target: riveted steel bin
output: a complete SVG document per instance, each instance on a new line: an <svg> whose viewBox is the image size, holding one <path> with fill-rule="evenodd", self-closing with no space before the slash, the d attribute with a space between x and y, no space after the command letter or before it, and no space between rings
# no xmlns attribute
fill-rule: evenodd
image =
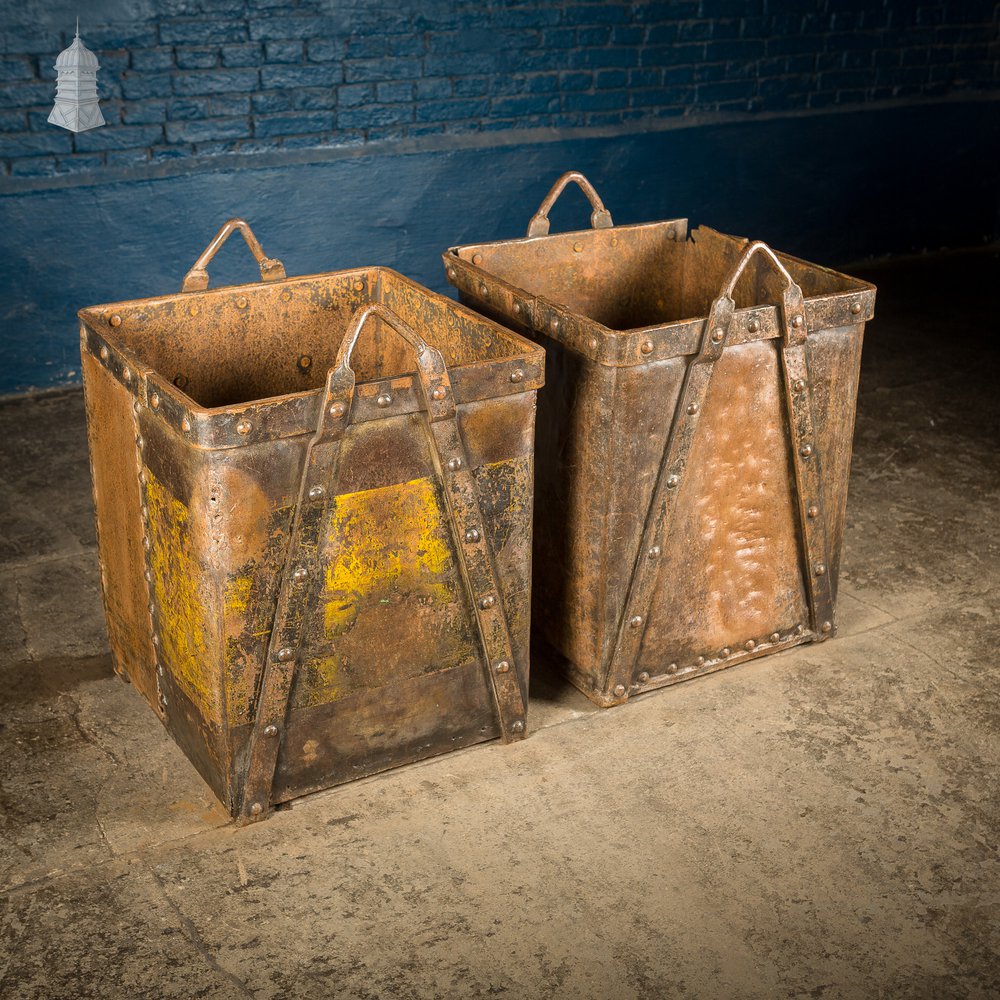
<svg viewBox="0 0 1000 1000"><path fill-rule="evenodd" d="M834 613L864 322L872 317L876 289L868 284L701 226L689 234L686 219L616 227L591 185L578 173L561 177L532 219L527 238L453 248L444 255L445 271L464 303L545 345L548 382L538 422L534 602L535 631L576 685L601 706L621 703L633 695L836 632ZM549 236L547 212L569 180L581 185L593 208L590 230Z"/></svg>
<svg viewBox="0 0 1000 1000"><path fill-rule="evenodd" d="M80 312L83 366L106 612L117 671L133 681L231 813L245 822L266 815L270 807L304 793L480 741L521 739L526 723L535 398L544 378L541 348L390 270L376 267L287 279L280 263L265 257L243 221L231 220L187 276L182 294L85 308ZM211 254L235 227L242 230L259 261L263 282L208 291L206 266Z"/></svg>

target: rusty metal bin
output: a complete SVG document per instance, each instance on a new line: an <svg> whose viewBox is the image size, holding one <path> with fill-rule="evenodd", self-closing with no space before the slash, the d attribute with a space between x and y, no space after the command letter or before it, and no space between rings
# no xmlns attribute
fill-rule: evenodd
<svg viewBox="0 0 1000 1000"><path fill-rule="evenodd" d="M873 316L874 286L701 226L689 234L685 218L617 228L593 188L579 173L561 177L531 221L527 238L453 248L444 254L445 271L464 303L545 345L547 377L538 423L533 615L537 636L578 687L599 705L617 705L633 695L835 633L834 613L864 323ZM548 210L569 181L580 184L593 208L592 230L548 236Z"/></svg>
<svg viewBox="0 0 1000 1000"><path fill-rule="evenodd" d="M511 741L525 736L528 676L533 448L536 391L543 383L543 352L537 346L390 270L376 267L287 279L280 262L266 258L243 220L231 220L188 275L181 294L86 308L79 312L89 435L108 628L117 671L133 682L230 812L244 821L262 817L275 803L401 764L493 738ZM231 231L241 229L261 267L263 282L208 291L207 261Z"/></svg>

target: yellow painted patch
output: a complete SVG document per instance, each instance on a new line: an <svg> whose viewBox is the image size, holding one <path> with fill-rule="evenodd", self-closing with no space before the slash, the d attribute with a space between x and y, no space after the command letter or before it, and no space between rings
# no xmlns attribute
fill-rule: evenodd
<svg viewBox="0 0 1000 1000"><path fill-rule="evenodd" d="M208 720L219 721L219 684L211 675L212 662L207 650L208 614L197 584L202 574L192 551L188 508L148 471L145 493L149 516L151 546L149 556L158 633L162 658L178 685Z"/></svg>

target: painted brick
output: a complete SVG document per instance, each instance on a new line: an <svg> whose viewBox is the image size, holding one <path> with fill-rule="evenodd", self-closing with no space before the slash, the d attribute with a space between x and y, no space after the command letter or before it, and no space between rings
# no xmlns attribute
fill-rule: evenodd
<svg viewBox="0 0 1000 1000"><path fill-rule="evenodd" d="M374 37L349 38L343 48L345 58L352 59L366 59L382 57L386 54L387 50L386 40L383 36L379 35Z"/></svg>
<svg viewBox="0 0 1000 1000"><path fill-rule="evenodd" d="M629 91L622 90L620 91L606 91L594 93L570 93L562 95L563 109L570 111L586 111L624 109L628 107L629 101Z"/></svg>
<svg viewBox="0 0 1000 1000"><path fill-rule="evenodd" d="M209 117L216 118L247 116L251 110L251 101L249 95L225 95L211 98L209 102Z"/></svg>
<svg viewBox="0 0 1000 1000"><path fill-rule="evenodd" d="M409 106L391 105L368 105L364 107L338 111L338 124L345 128L359 128L366 129L372 127L407 123L413 120L413 108Z"/></svg>
<svg viewBox="0 0 1000 1000"><path fill-rule="evenodd" d="M125 98L129 100L142 100L150 98L160 98L170 96L173 92L171 75L164 73L140 73L128 72L122 76L122 91Z"/></svg>
<svg viewBox="0 0 1000 1000"><path fill-rule="evenodd" d="M16 83L0 85L0 108L23 108L38 105L48 105L52 103L55 95L54 83Z"/></svg>
<svg viewBox="0 0 1000 1000"><path fill-rule="evenodd" d="M165 125L166 140L171 143L195 143L214 140L249 137L250 133L249 118L221 118L217 119L204 119L196 121L170 122Z"/></svg>
<svg viewBox="0 0 1000 1000"><path fill-rule="evenodd" d="M306 44L308 60L316 62L329 62L342 59L344 55L344 43L338 39L309 39Z"/></svg>
<svg viewBox="0 0 1000 1000"><path fill-rule="evenodd" d="M568 72L560 74L560 89L564 91L576 91L592 89L593 84L593 74L589 72Z"/></svg>
<svg viewBox="0 0 1000 1000"><path fill-rule="evenodd" d="M166 102L168 120L197 120L209 116L209 101L205 98L178 98Z"/></svg>
<svg viewBox="0 0 1000 1000"><path fill-rule="evenodd" d="M306 87L333 86L341 81L340 65L334 64L287 66L266 66L260 70L263 87L276 89L283 88Z"/></svg>
<svg viewBox="0 0 1000 1000"><path fill-rule="evenodd" d="M148 162L149 158L148 152L144 149L134 149L132 150L110 150L105 153L105 161L107 166L123 167L140 165Z"/></svg>
<svg viewBox="0 0 1000 1000"><path fill-rule="evenodd" d="M268 92L251 95L251 105L254 112L265 114L289 111L293 109L291 94L286 92Z"/></svg>
<svg viewBox="0 0 1000 1000"><path fill-rule="evenodd" d="M262 41L286 39L311 39L332 38L344 34L345 25L338 19L313 16L277 16L254 18L250 23L249 33L251 40Z"/></svg>
<svg viewBox="0 0 1000 1000"><path fill-rule="evenodd" d="M173 92L180 95L204 95L228 92L249 92L257 89L259 75L257 70L248 68L226 70L179 73L173 77ZM268 72L265 67L260 73Z"/></svg>
<svg viewBox="0 0 1000 1000"><path fill-rule="evenodd" d="M56 159L53 155L45 157L33 157L14 159L11 164L11 172L13 176L25 177L54 176L56 172Z"/></svg>
<svg viewBox="0 0 1000 1000"><path fill-rule="evenodd" d="M453 83L449 78L426 78L415 81L415 95L417 100L430 100L446 98L452 96Z"/></svg>
<svg viewBox="0 0 1000 1000"><path fill-rule="evenodd" d="M259 115L254 116L254 136L259 137L271 137L328 131L334 129L335 117L332 112L320 111L272 115L265 116Z"/></svg>
<svg viewBox="0 0 1000 1000"><path fill-rule="evenodd" d="M363 60L347 60L344 65L345 80L350 83L397 79L412 79L421 76L421 61L413 58L383 58Z"/></svg>
<svg viewBox="0 0 1000 1000"><path fill-rule="evenodd" d="M489 77L481 76L473 76L471 77L457 77L450 83L450 87L455 96L466 97L475 97L482 96L488 93L490 89L491 81ZM443 93L426 96L436 97L445 97L450 96L449 89L445 86ZM502 83L511 83L511 78L506 78Z"/></svg>
<svg viewBox="0 0 1000 1000"><path fill-rule="evenodd" d="M160 48L138 49L132 52L132 69L142 72L171 69L174 65L174 53L173 48Z"/></svg>
<svg viewBox="0 0 1000 1000"><path fill-rule="evenodd" d="M264 45L265 58L268 63L296 63L302 60L304 52L304 46L302 41L294 40L266 41Z"/></svg>
<svg viewBox="0 0 1000 1000"><path fill-rule="evenodd" d="M31 61L26 57L5 57L0 60L0 82L20 80L30 80L34 78L34 69Z"/></svg>
<svg viewBox="0 0 1000 1000"><path fill-rule="evenodd" d="M460 119L480 118L486 115L489 109L489 101L483 100L462 100L427 102L417 107L416 112L416 120L421 121L444 121Z"/></svg>
<svg viewBox="0 0 1000 1000"><path fill-rule="evenodd" d="M56 174L68 174L83 173L97 170L104 166L104 156L95 154L81 154L57 158L56 165Z"/></svg>
<svg viewBox="0 0 1000 1000"><path fill-rule="evenodd" d="M414 92L414 85L410 82L381 82L376 85L376 97L379 102L388 104L409 102L413 100Z"/></svg>
<svg viewBox="0 0 1000 1000"><path fill-rule="evenodd" d="M161 44L171 44L178 45L187 44L202 45L210 43L235 43L247 41L247 27L242 21L230 20L213 20L187 19L182 21L172 21L162 22L159 27L159 36Z"/></svg>
<svg viewBox="0 0 1000 1000"><path fill-rule="evenodd" d="M502 117L514 117L524 115L538 114L559 111L559 98L542 95L518 95L509 97L495 98L491 103L491 112Z"/></svg>
<svg viewBox="0 0 1000 1000"><path fill-rule="evenodd" d="M0 135L0 157L11 157L34 156L61 153L70 153L72 149L72 135L64 130L51 129L48 133L31 132L7 133Z"/></svg>
<svg viewBox="0 0 1000 1000"><path fill-rule="evenodd" d="M0 132L18 132L23 131L27 128L26 114L22 111L2 111L0 114Z"/></svg>
<svg viewBox="0 0 1000 1000"><path fill-rule="evenodd" d="M176 52L176 64L181 69L209 69L217 67L220 62L220 53L218 48L190 47L179 47Z"/></svg>
<svg viewBox="0 0 1000 1000"><path fill-rule="evenodd" d="M375 98L375 87L371 84L359 84L354 85L342 85L337 89L339 105L344 108L352 108L373 102Z"/></svg>
<svg viewBox="0 0 1000 1000"><path fill-rule="evenodd" d="M79 151L84 152L113 149L148 147L162 140L164 127L156 125L123 125L113 128L100 128L77 134L75 138L76 147Z"/></svg>
<svg viewBox="0 0 1000 1000"><path fill-rule="evenodd" d="M263 52L260 44L247 43L234 45L225 45L221 47L222 65L227 68L257 67L263 63Z"/></svg>
<svg viewBox="0 0 1000 1000"><path fill-rule="evenodd" d="M123 119L126 124L158 124L167 120L167 102L163 100L151 100L138 103L125 105L123 109ZM104 108L105 118L107 109Z"/></svg>
<svg viewBox="0 0 1000 1000"><path fill-rule="evenodd" d="M391 35L386 38L386 53L391 56L420 56L425 50L425 39L423 35Z"/></svg>
<svg viewBox="0 0 1000 1000"><path fill-rule="evenodd" d="M336 108L338 104L338 93L336 89L299 89L291 92L293 108L299 110L327 110Z"/></svg>

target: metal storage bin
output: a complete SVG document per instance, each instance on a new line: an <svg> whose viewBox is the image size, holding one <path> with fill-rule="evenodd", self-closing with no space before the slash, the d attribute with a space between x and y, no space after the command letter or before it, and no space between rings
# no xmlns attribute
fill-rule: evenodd
<svg viewBox="0 0 1000 1000"><path fill-rule="evenodd" d="M244 822L266 815L270 807L301 794L480 741L521 739L526 726L535 399L543 380L543 351L528 341L383 267L286 279L281 263L267 258L243 221L231 220L186 277L182 294L90 307L79 312L92 468L109 635L118 671L134 683L228 809ZM241 229L260 265L263 282L208 291L207 261L232 230Z"/></svg>
<svg viewBox="0 0 1000 1000"><path fill-rule="evenodd" d="M701 226L689 234L685 218L617 228L593 188L579 173L562 176L531 221L527 238L453 248L444 254L445 271L464 303L545 345L548 383L538 419L534 610L535 630L577 686L601 706L619 704L632 695L835 633L834 613L864 323L874 314L874 286ZM549 236L547 212L570 180L579 184L592 203L592 230Z"/></svg>

